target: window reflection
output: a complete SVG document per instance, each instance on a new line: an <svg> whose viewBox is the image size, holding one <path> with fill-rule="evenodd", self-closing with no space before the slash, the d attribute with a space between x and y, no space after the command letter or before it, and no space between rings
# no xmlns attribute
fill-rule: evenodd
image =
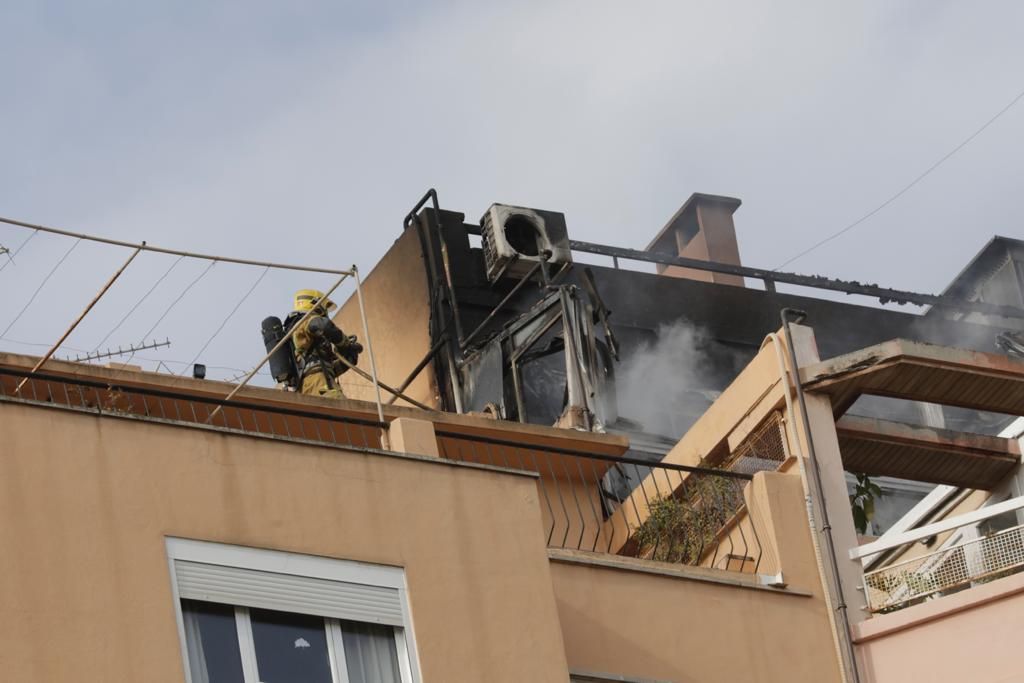
<svg viewBox="0 0 1024 683"><path fill-rule="evenodd" d="M233 606L187 600L182 600L182 611L189 665L192 683L243 683L243 674Z"/></svg>
<svg viewBox="0 0 1024 683"><path fill-rule="evenodd" d="M260 683L331 683L332 679L326 637L324 618L259 609L250 609L250 616Z"/></svg>

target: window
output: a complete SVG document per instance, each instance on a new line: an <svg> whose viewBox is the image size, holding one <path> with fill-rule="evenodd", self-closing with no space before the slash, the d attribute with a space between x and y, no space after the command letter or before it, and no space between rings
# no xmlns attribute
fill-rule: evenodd
<svg viewBox="0 0 1024 683"><path fill-rule="evenodd" d="M189 683L414 683L417 679L402 569L397 568L197 541L168 538L167 547L178 613L180 635Z"/></svg>

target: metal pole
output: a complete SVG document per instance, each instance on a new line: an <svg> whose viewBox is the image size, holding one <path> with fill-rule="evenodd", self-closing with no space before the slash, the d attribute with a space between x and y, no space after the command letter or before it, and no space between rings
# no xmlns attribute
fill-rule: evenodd
<svg viewBox="0 0 1024 683"><path fill-rule="evenodd" d="M780 314L786 345L788 349L796 394L801 415L801 420L807 442L808 452L808 464L812 474L818 500L822 523L820 531L824 537L831 570L835 582L837 604L834 609L840 613L843 627L841 630L845 654L848 661L844 663L852 675L852 681L859 682L860 678L852 638L847 606L843 591L842 580L824 494L824 490L808 414L806 400L790 327L791 315L798 324L806 318L806 313L797 309L783 308Z"/></svg>
<svg viewBox="0 0 1024 683"><path fill-rule="evenodd" d="M461 392L461 386L456 365L456 361L453 349L453 344L445 344L445 348L447 353L447 360L449 379L451 383L456 413L463 414L463 406Z"/></svg>
<svg viewBox="0 0 1024 683"><path fill-rule="evenodd" d="M130 257L124 263L112 276L96 296L91 301L59 339L36 364L30 371L28 376L24 377L15 389L15 393L19 392L31 375L41 368L44 363L51 358L54 353L86 316L100 299L109 289L127 267L143 249L145 242L140 245L136 246Z"/></svg>
<svg viewBox="0 0 1024 683"><path fill-rule="evenodd" d="M834 291L877 298L882 303L909 303L922 306L929 305L967 312L977 312L1014 319L1024 318L1024 309L1018 306L993 304L979 301L971 301L947 296L918 293L814 275L802 275L783 271L769 270L637 250L570 240L569 245L572 251L596 254L624 259L734 275L770 282Z"/></svg>
<svg viewBox="0 0 1024 683"><path fill-rule="evenodd" d="M100 237L16 220L8 218L0 217L0 223L27 228L42 232L76 238L106 244L131 248L138 248L146 251L200 259L247 265L262 266L271 268L323 273L352 275L350 272L338 270L261 261L213 255L149 246L144 241L140 244Z"/></svg>
<svg viewBox="0 0 1024 683"><path fill-rule="evenodd" d="M356 265L353 265L351 270L354 274L356 285L357 299L359 307L364 334L367 344L367 349L370 361L371 373L371 380L375 388L378 417L380 422L384 423L384 417L382 405L382 401L371 337L369 332L367 320L361 288L361 279Z"/></svg>
<svg viewBox="0 0 1024 683"><path fill-rule="evenodd" d="M419 374L429 363L440 349L448 340L446 335L443 335L426 354L394 392L392 398L388 399L385 405L392 405L397 398L402 397L399 392L404 392L407 387L412 383Z"/></svg>
<svg viewBox="0 0 1024 683"><path fill-rule="evenodd" d="M390 393L396 398L401 398L416 407L425 410L433 410L428 406L419 402L402 393L401 390L393 388L381 381L375 382L381 388ZM375 381L371 375L355 365L339 354L336 354L337 359L360 376L372 382Z"/></svg>
<svg viewBox="0 0 1024 683"><path fill-rule="evenodd" d="M533 276L542 266L545 261L541 260L536 263L531 269L509 292L492 310L485 318L461 343L464 349L477 336L505 305L510 300L515 296L518 292Z"/></svg>
<svg viewBox="0 0 1024 683"><path fill-rule="evenodd" d="M274 347L271 351L267 353L254 369L250 371L238 385L223 399L225 402L231 400L251 379L275 353L291 339L294 334L317 310L317 306L313 306L288 332ZM348 277L347 273L341 275L331 288L323 295L322 299L327 299L340 285ZM219 404L205 421L210 423L216 415L220 412L223 406Z"/></svg>

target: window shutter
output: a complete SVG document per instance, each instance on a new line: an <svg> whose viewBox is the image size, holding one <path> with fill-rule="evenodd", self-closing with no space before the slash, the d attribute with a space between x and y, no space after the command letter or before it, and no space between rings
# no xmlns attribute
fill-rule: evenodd
<svg viewBox="0 0 1024 683"><path fill-rule="evenodd" d="M398 589L393 588L210 564L184 560L173 560L180 598L291 612L402 627L402 608Z"/></svg>

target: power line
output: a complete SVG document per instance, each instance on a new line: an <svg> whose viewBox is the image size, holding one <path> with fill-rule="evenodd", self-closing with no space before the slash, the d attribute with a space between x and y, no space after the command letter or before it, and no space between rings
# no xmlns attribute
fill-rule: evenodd
<svg viewBox="0 0 1024 683"><path fill-rule="evenodd" d="M192 365L196 362L209 345L217 336L241 306L245 302L268 273L270 269L268 265L240 300L236 304L210 337L203 345L189 364ZM188 369L187 365L179 374L184 374Z"/></svg>
<svg viewBox="0 0 1024 683"><path fill-rule="evenodd" d="M29 300L15 317L0 334L0 338L4 336L22 316L29 308L48 281L64 262L81 241L81 239L77 239L50 271L43 280L32 295Z"/></svg>
<svg viewBox="0 0 1024 683"><path fill-rule="evenodd" d="M4 336L0 336L0 340L6 341L11 343L25 346L42 347L48 348L53 343L32 342L19 340ZM88 353L89 349L78 348L67 345L62 345L62 348L67 350L84 353Z"/></svg>
<svg viewBox="0 0 1024 683"><path fill-rule="evenodd" d="M4 262L2 266L0 266L0 272L2 272L9 264L14 262L14 256L17 256L26 245L30 241L40 232L38 230L34 230L17 248L13 253L7 251L8 260Z"/></svg>
<svg viewBox="0 0 1024 683"><path fill-rule="evenodd" d="M171 311L204 276L216 265L217 261L211 261L209 265L195 279L190 282L182 292L165 310L154 324L142 337L142 341L151 336L155 330ZM129 363L134 356L134 353L124 362Z"/></svg>
<svg viewBox="0 0 1024 683"><path fill-rule="evenodd" d="M99 341L92 351L98 350L101 345L120 328L123 324L156 289L160 284L174 269L185 257L180 255L154 284L129 310L111 330Z"/></svg>
<svg viewBox="0 0 1024 683"><path fill-rule="evenodd" d="M142 361L157 363L174 364L185 366L189 366L193 364L185 360L166 359L162 359L140 356L134 356ZM51 346L51 343L25 341L8 337L0 336L0 340L19 345L35 347L42 347L47 348ZM207 368L212 369L227 370L245 375L250 370L245 370L238 367L207 364ZM90 349L81 348L67 345L61 345L63 349L76 352L85 353L91 353ZM267 370L261 370L258 374L264 376L270 377L271 373Z"/></svg>
<svg viewBox="0 0 1024 683"><path fill-rule="evenodd" d="M967 145L1022 99L1024 99L1024 91L1021 91L1006 105L980 127L950 151L943 156L905 186L873 209L848 225L797 254L778 266L773 270L778 270L827 243L837 238L861 224L898 199Z"/></svg>

